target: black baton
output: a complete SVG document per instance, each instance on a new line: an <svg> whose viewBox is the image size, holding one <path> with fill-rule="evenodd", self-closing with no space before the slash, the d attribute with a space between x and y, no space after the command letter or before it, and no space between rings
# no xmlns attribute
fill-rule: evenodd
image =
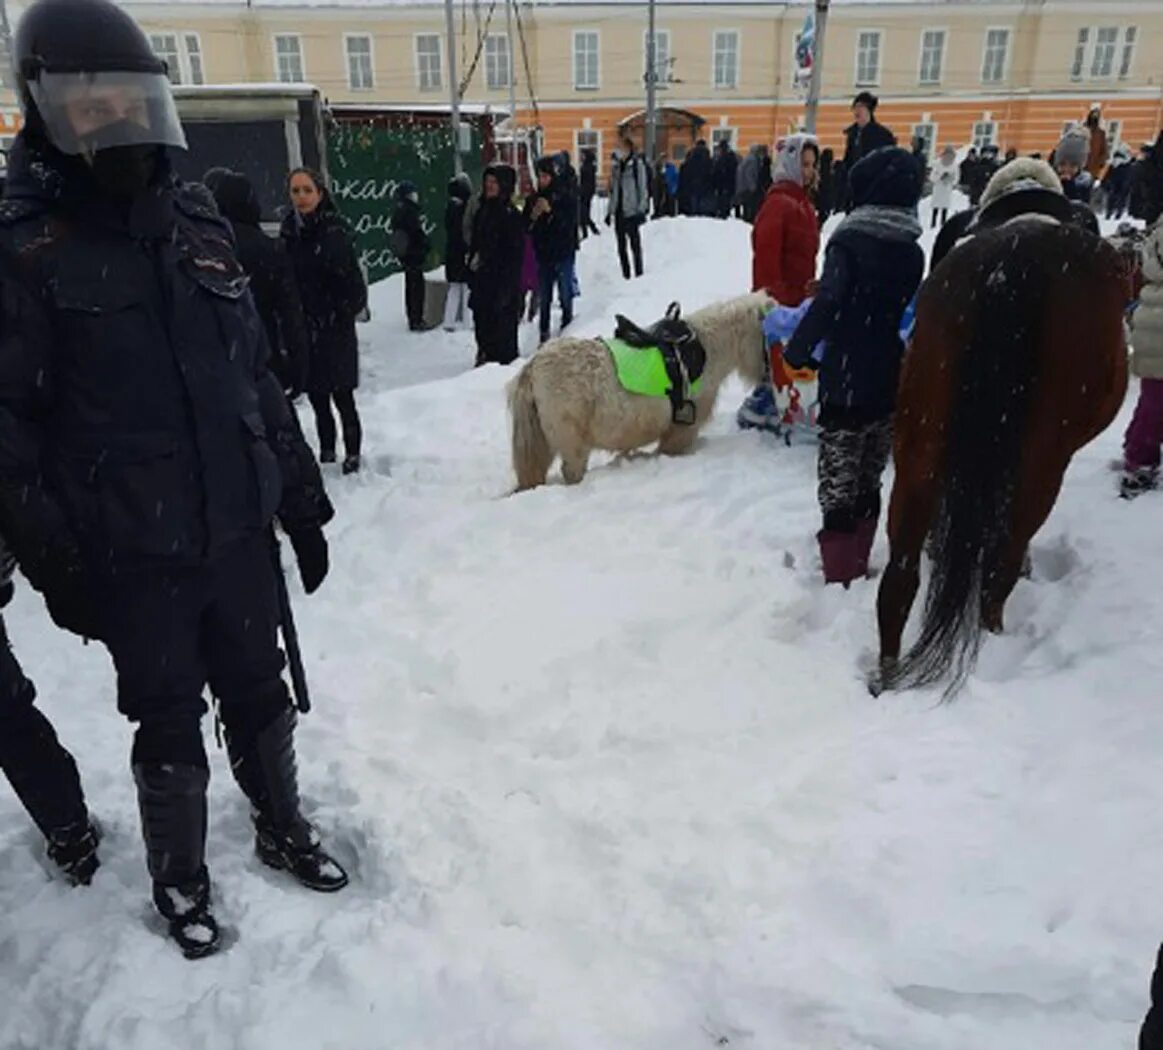
<svg viewBox="0 0 1163 1050"><path fill-rule="evenodd" d="M298 638L280 555L280 544L273 528L270 532L272 556L276 573L280 624L292 686L293 698L298 712L305 714L311 710L310 696Z"/></svg>

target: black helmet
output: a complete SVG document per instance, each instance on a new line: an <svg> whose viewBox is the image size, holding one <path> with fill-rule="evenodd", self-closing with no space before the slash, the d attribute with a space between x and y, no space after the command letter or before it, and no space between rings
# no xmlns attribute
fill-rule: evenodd
<svg viewBox="0 0 1163 1050"><path fill-rule="evenodd" d="M18 23L13 47L16 82L29 128L46 136L62 153L80 154L120 145L149 145L187 147L167 77L166 63L155 55L143 31L126 12L109 0L36 0Z"/></svg>

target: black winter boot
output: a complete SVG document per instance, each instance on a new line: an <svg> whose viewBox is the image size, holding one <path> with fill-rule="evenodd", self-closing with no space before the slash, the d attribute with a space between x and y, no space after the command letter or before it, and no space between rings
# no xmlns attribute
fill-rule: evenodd
<svg viewBox="0 0 1163 1050"><path fill-rule="evenodd" d="M83 821L63 828L52 829L46 833L48 856L73 886L88 885L99 866L97 851L101 836L99 826L87 816Z"/></svg>
<svg viewBox="0 0 1163 1050"><path fill-rule="evenodd" d="M293 737L297 717L292 709L282 711L249 741L241 742L227 732L227 748L236 779L252 804L256 835L256 853L263 862L273 868L286 870L307 888L322 892L334 892L347 885L348 876L341 866L322 848L316 831L301 815Z"/></svg>
<svg viewBox="0 0 1163 1050"><path fill-rule="evenodd" d="M153 900L159 912L169 923L169 933L188 959L199 958L213 953L219 946L220 932L211 910L210 881L203 861L207 821L206 791L209 777L206 769L191 765L151 763L134 765L149 870L153 881Z"/></svg>

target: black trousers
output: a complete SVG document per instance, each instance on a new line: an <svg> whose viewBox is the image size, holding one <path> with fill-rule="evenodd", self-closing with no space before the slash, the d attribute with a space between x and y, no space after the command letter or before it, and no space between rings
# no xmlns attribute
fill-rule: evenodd
<svg viewBox="0 0 1163 1050"><path fill-rule="evenodd" d="M862 519L878 519L881 507L881 479L892 452L892 416L873 421L827 419L822 413L819 437L818 464L818 496L825 530L851 532Z"/></svg>
<svg viewBox="0 0 1163 1050"><path fill-rule="evenodd" d="M263 532L237 542L207 565L118 573L105 580L102 634L117 672L118 709L137 726L133 747L133 764L168 763L207 767L200 721L207 708L202 695L207 684L218 701L221 720L232 739L246 742L283 712L291 702L282 675L285 660L278 644L279 611L276 570L268 533Z"/></svg>
<svg viewBox="0 0 1163 1050"><path fill-rule="evenodd" d="M338 390L328 393L311 392L309 399L316 418L316 425L322 452L333 456L336 445L336 428L331 406L333 402L338 411L342 425L345 452L349 456L360 456L362 437L361 421L355 403L354 390Z"/></svg>
<svg viewBox="0 0 1163 1050"><path fill-rule="evenodd" d="M474 331L478 348L476 362L478 366L487 363L510 364L518 358L518 332L521 304L519 302L500 306L478 303L473 305Z"/></svg>
<svg viewBox="0 0 1163 1050"><path fill-rule="evenodd" d="M579 206L579 230L583 240L592 232L595 236L601 232L592 219L592 195L580 197Z"/></svg>
<svg viewBox="0 0 1163 1050"><path fill-rule="evenodd" d="M424 325L425 301L425 281L422 266L406 266L404 271L405 275L405 303L407 319L410 327L418 327Z"/></svg>
<svg viewBox="0 0 1163 1050"><path fill-rule="evenodd" d="M636 219L628 219L619 214L615 218L615 227L619 257L623 274L626 279L630 279L631 275L630 262L628 254L628 245L633 254L634 276L643 276L643 266L641 236L641 223Z"/></svg>
<svg viewBox="0 0 1163 1050"><path fill-rule="evenodd" d="M51 723L34 705L36 694L34 686L25 676L10 647L3 620L0 618L0 767L35 824L46 836L88 819L77 767L72 756L59 741Z"/></svg>

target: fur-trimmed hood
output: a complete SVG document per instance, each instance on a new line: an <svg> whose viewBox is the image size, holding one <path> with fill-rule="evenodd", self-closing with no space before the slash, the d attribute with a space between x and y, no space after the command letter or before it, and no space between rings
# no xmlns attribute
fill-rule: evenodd
<svg viewBox="0 0 1163 1050"><path fill-rule="evenodd" d="M1000 198L1010 193L1028 189L1040 188L1063 196L1060 179L1048 163L1039 159L1025 157L1014 160L993 175L982 195L979 207L983 210Z"/></svg>

